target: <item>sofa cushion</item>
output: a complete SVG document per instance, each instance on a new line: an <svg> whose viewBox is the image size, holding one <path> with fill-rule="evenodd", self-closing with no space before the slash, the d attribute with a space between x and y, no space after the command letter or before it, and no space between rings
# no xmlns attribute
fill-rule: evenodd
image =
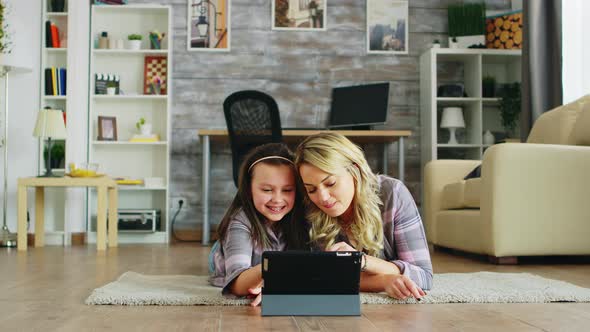
<svg viewBox="0 0 590 332"><path fill-rule="evenodd" d="M481 177L481 164L480 164L475 168L468 174L464 177L464 180L472 179L473 178L477 178Z"/></svg>
<svg viewBox="0 0 590 332"><path fill-rule="evenodd" d="M443 189L442 200L442 209L446 210L471 208L480 209L480 196L481 178L472 178L474 179L464 180L446 185Z"/></svg>
<svg viewBox="0 0 590 332"><path fill-rule="evenodd" d="M464 207L464 192L465 180L449 184L443 187L442 200L442 210L456 209L460 209Z"/></svg>
<svg viewBox="0 0 590 332"><path fill-rule="evenodd" d="M527 140L528 143L554 144L574 144L572 133L578 117L585 108L589 107L590 103L590 95L585 96L567 104L555 108L542 114L535 122Z"/></svg>
<svg viewBox="0 0 590 332"><path fill-rule="evenodd" d="M475 208L480 209L480 198L482 178L473 178L465 181L464 192L464 201L465 207L470 208Z"/></svg>
<svg viewBox="0 0 590 332"><path fill-rule="evenodd" d="M590 103L587 103L578 117L575 124L571 134L571 143L577 145L583 145L590 146Z"/></svg>

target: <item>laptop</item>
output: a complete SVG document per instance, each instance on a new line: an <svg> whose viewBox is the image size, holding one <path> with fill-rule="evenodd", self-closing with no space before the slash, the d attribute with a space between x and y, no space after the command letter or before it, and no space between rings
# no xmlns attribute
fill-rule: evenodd
<svg viewBox="0 0 590 332"><path fill-rule="evenodd" d="M265 251L262 256L262 277L264 281L262 292L262 316L308 315L315 316L337 316L360 315L360 273L362 256L361 252L341 252Z"/></svg>

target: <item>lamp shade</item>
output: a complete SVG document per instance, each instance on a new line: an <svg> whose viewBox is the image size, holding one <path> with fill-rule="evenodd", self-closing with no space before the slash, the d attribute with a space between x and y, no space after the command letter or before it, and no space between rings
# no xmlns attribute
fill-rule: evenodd
<svg viewBox="0 0 590 332"><path fill-rule="evenodd" d="M462 108L458 107L444 107L443 110L441 122L440 127L443 128L464 128L465 124L462 111Z"/></svg>
<svg viewBox="0 0 590 332"><path fill-rule="evenodd" d="M37 117L36 124L33 132L33 136L38 137L45 137L55 139L63 139L67 138L67 133L63 117L61 110L47 109L43 109L38 112Z"/></svg>

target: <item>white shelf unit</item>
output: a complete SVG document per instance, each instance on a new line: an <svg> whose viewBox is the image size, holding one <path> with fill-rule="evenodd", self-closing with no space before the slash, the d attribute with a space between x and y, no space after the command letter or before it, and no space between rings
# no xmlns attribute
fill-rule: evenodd
<svg viewBox="0 0 590 332"><path fill-rule="evenodd" d="M62 43L68 39L68 0L65 0L65 12L52 12L50 4L51 0L42 0L40 3L41 9L40 54L39 109L47 107L67 111L67 96L58 95L56 96L45 94L45 68L52 67L63 68L67 68L68 56L67 43L65 47L55 48L46 46L46 22L49 21L56 25L59 31L59 38ZM70 241L66 238L70 235L65 230L64 220L66 215L64 205L66 194L64 188L45 188L45 240L46 244L55 245L61 245ZM46 170L44 150L47 142L39 138L38 143L37 174L44 174ZM67 152L65 149L65 140L52 140L52 146L59 144L63 145L65 153L62 163L51 170L56 174L65 174L64 164L67 159Z"/></svg>
<svg viewBox="0 0 590 332"><path fill-rule="evenodd" d="M439 159L481 159L485 150L489 145L483 144L482 139L483 133L487 130L494 132L504 132L501 122L501 117L499 109L500 98L482 98L482 77L489 75L495 77L496 85L508 83L520 82L521 54L520 50L463 49L433 48L424 52L420 57L420 98L421 120L421 156L422 170L429 161ZM440 119L443 107L455 106L462 107L466 128L457 130L458 144L448 144L449 134L448 130L440 128ZM437 97L437 91L440 84L464 84L466 97Z"/></svg>
<svg viewBox="0 0 590 332"><path fill-rule="evenodd" d="M67 68L67 47L63 47L55 48L46 46L46 22L49 21L56 25L59 31L59 38L62 42L67 40L68 24L68 7L67 0L65 2L65 12L51 12L51 0L44 0L41 2L42 10L42 17L40 45L41 54L40 58L41 62L40 71L40 101L39 109L49 107L66 111L67 96L63 95L45 95L45 68L52 67L63 68ZM45 144L39 139L38 173L41 174L45 173L44 148ZM63 163L52 170L57 173L64 173L64 167ZM65 140L54 140L52 145L60 144L63 145L65 151ZM64 191L62 190L56 189L56 191ZM66 160L64 155L64 161Z"/></svg>
<svg viewBox="0 0 590 332"><path fill-rule="evenodd" d="M89 129L88 136L89 162L99 163L100 171L114 177L128 177L136 179L159 177L164 179L164 186L147 188L143 186L119 185L119 209L154 209L161 211L161 226L155 233L145 232L119 232L119 243L167 243L169 239L169 228L168 218L169 194L170 114L171 110L172 64L172 30L171 26L172 14L170 6L156 5L137 5L103 6L98 5L91 8L90 78ZM144 57L153 55L167 56L167 95L144 95ZM107 31L109 38L126 39L129 34L139 34L143 36L142 49L138 51L123 49L97 49L97 39L102 31ZM95 95L95 73L107 73L119 75L121 95ZM98 141L98 116L116 117L117 141ZM135 124L142 117L152 124L152 132L159 135L160 142L129 142L133 135L138 133ZM96 242L96 203L92 197L97 193L93 190L89 190L87 230L89 242ZM149 50L149 31L157 30L166 34L160 50Z"/></svg>

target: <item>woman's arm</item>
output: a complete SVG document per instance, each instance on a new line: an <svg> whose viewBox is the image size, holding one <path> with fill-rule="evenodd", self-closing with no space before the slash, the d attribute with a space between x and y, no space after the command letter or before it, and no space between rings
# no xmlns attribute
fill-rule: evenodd
<svg viewBox="0 0 590 332"><path fill-rule="evenodd" d="M391 263L395 264L399 269L401 274L406 276L415 282L418 287L427 290L432 287L433 271L427 242L422 221L415 203L408 189L400 182L396 181L393 188L393 205L393 209L383 214L393 218L392 222L393 226L389 233L385 233L386 240L395 246L395 253L397 257L392 257Z"/></svg>

